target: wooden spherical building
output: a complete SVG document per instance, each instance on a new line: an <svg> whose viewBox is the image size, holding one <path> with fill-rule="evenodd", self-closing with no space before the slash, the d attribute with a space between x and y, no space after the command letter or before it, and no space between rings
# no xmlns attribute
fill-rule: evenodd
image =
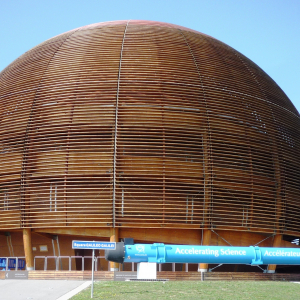
<svg viewBox="0 0 300 300"><path fill-rule="evenodd" d="M282 245L299 236L300 179L299 168L300 163L299 114L289 99L273 80L253 62L227 45L207 35L177 25L145 21L120 21L94 24L73 30L48 40L25 53L0 73L1 141L0 231L15 234L23 232L25 242L27 235L48 234L88 237L100 239L132 237L140 241L191 244L221 244L226 240L235 245L252 245L266 238L266 245ZM71 244L65 244L66 254L71 252ZM39 243L40 236L33 239L33 243Z"/></svg>

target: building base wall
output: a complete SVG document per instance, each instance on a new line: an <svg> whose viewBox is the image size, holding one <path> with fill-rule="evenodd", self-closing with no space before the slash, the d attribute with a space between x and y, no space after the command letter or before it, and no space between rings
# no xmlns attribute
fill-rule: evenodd
<svg viewBox="0 0 300 300"><path fill-rule="evenodd" d="M109 241L110 237L110 230L94 228L87 228L81 231L75 228L59 229L46 228L32 231L32 246L35 265L35 270L70 270L70 262L69 257L71 257L71 271L91 270L92 264L92 250L76 250L72 249L72 240L103 241ZM135 243L158 243L201 245L202 237L202 230L182 229L124 228L119 228L119 240L129 236L134 239ZM272 247L274 238L272 234L265 234L224 230L215 230L211 232L211 240L210 245L225 246L249 246L257 244L261 247ZM5 232L0 233L0 257L24 257L24 248L22 235L22 231L13 231L8 234ZM241 265L223 265L218 267L215 265L209 265L208 270L217 267L215 272L257 272L257 267ZM104 259L104 251L102 250L95 253L98 258L97 271L105 271L109 270L108 262ZM181 272L186 270L185 264L161 264L160 271L172 271ZM132 264L124 264L120 266L120 270L127 271L132 271ZM300 247L283 240L282 240L280 247ZM197 264L189 264L188 269L189 272L197 272L198 268ZM47 265L45 269L45 258L42 257L47 257ZM57 256L61 257L59 261L55 260ZM84 267L82 264L82 255L84 258ZM287 267L284 272L289 272Z"/></svg>

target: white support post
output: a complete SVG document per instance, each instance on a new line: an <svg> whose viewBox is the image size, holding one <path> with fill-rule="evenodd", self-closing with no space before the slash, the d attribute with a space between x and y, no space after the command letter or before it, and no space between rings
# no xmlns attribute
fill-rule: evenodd
<svg viewBox="0 0 300 300"><path fill-rule="evenodd" d="M142 262L137 264L137 279L156 279L157 277L157 263L150 263Z"/></svg>

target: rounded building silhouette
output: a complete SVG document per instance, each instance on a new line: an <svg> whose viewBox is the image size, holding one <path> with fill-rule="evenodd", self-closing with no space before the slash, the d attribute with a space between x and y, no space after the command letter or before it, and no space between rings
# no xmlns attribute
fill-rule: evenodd
<svg viewBox="0 0 300 300"><path fill-rule="evenodd" d="M253 245L262 241L261 245L292 246L291 241L300 236L300 222L298 216L300 205L300 133L299 114L289 99L276 83L254 63L236 50L211 37L187 28L165 23L146 21L117 21L94 24L75 29L50 39L23 54L0 73L1 133L1 147L0 228L4 245L0 250L0 256L7 256L7 237L20 256L25 253L29 269L35 255L41 255L38 244L48 245L48 255L55 255L49 236L54 236L58 245L59 238L65 255L74 255L70 242L73 238L111 240L131 237L143 242L222 245L228 243L235 245ZM23 235L25 246L18 246L17 237ZM36 253L30 254L30 246L37 247Z"/></svg>

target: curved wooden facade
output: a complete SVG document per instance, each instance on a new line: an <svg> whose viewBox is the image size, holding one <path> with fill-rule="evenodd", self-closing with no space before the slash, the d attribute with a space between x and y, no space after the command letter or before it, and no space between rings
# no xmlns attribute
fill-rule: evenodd
<svg viewBox="0 0 300 300"><path fill-rule="evenodd" d="M255 64L240 53L214 38L182 27L164 23L140 21L120 21L94 24L76 29L50 39L25 53L0 73L1 132L0 137L0 229L88 227L117 228L160 228L233 230L238 231L280 233L299 236L300 230L299 214L300 210L300 128L299 115L292 103L272 79Z"/></svg>

